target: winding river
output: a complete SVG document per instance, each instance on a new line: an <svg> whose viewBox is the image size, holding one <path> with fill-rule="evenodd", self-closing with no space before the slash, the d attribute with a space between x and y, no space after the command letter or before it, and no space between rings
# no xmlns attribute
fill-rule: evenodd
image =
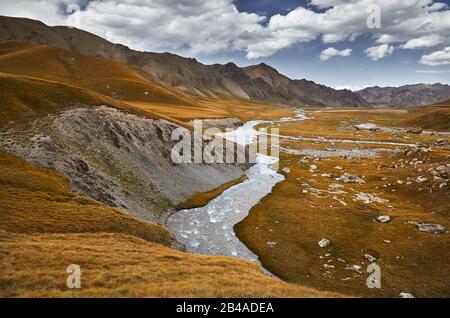
<svg viewBox="0 0 450 318"><path fill-rule="evenodd" d="M272 167L280 159L258 153L256 157L256 164L246 171L247 180L225 191L204 207L178 211L169 218L166 224L169 229L176 235L177 239L185 245L187 251L195 253L236 257L258 262L258 257L239 240L234 231L234 226L248 216L250 209L271 192L276 184L284 180L284 176L278 173ZM222 138L232 141L240 145L245 146L254 142L259 134L255 127L262 124L273 124L275 121L252 121L231 132L219 134ZM284 118L278 121L305 120L304 114L299 112L294 118Z"/></svg>

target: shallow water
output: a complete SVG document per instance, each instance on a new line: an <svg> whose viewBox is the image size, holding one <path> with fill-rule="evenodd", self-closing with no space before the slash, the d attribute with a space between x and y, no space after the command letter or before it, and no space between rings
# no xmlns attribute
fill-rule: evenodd
<svg viewBox="0 0 450 318"><path fill-rule="evenodd" d="M381 145L385 145L405 147L416 147L416 144L407 143L391 142L384 141L366 140L355 140L345 139L323 138L325 137L314 138L299 136L289 136L273 134L267 134L265 135L277 137L281 139L296 141L310 141L314 142L333 143L339 143L360 144Z"/></svg>
<svg viewBox="0 0 450 318"><path fill-rule="evenodd" d="M257 153L256 164L246 172L247 180L225 191L205 207L178 211L169 218L166 224L169 229L176 235L177 239L185 245L187 251L195 253L236 257L258 262L258 257L245 246L237 237L234 232L234 226L247 216L251 208L272 191L273 187L278 183L284 180L284 176L273 170L271 166L278 162L278 158ZM253 143L259 134L254 128L258 125L266 123L270 124L274 122L252 121L233 131L219 135L224 138L244 146ZM297 120L304 120L303 114L299 113L293 118L284 118L280 121Z"/></svg>

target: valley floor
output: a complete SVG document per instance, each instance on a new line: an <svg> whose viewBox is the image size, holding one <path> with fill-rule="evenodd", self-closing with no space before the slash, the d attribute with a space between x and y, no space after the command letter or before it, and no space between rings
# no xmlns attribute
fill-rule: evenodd
<svg viewBox="0 0 450 318"><path fill-rule="evenodd" d="M450 229L450 191L448 182L450 167L449 133L412 134L404 128L416 118L437 110L423 109L403 110L320 110L307 112L308 121L286 122L273 125L281 130L281 168L287 180L276 185L273 191L251 210L250 215L235 227L238 237L255 253L266 268L284 280L319 289L361 296L380 297L397 297L403 292L419 297L450 297L450 239L447 229ZM376 262L381 267L381 289L369 289L366 285L368 264ZM359 130L354 127L366 123L377 124L377 128ZM332 243L323 249L317 243L324 238ZM427 233L427 227L421 224L434 225L434 233ZM375 219L380 216L389 216L386 224ZM448 109L444 108L438 111L448 114ZM448 125L438 126L449 131Z"/></svg>
<svg viewBox="0 0 450 318"><path fill-rule="evenodd" d="M57 173L43 168L36 168L17 158L1 153L0 158L0 268L0 295L6 297L109 297L334 297L344 295L380 297L398 297L402 291L421 297L449 296L449 211L450 192L448 187L450 150L444 143L449 140L448 134L410 134L403 128L413 125L415 119L435 111L447 113L447 108L433 110L307 110L308 120L300 122L276 122L269 124L280 129L282 153L280 170L287 178L275 186L272 192L251 209L249 216L235 227L235 232L244 244L258 256L263 266L288 283L274 279L262 273L258 266L244 260L223 257L198 255L181 252L172 234L163 227L134 218L121 209L111 208L91 199L73 194L68 180ZM66 286L66 267L71 264L79 264L83 269L83 286L79 291L68 290ZM376 290L366 288L367 266L374 261L382 268L382 289ZM256 118L267 119L293 115L291 110L271 108L255 114ZM249 112L240 113L238 108L221 116L217 112L223 107L215 105L213 118L237 117L244 121L251 119ZM380 129L355 130L356 124L377 124ZM427 233L423 224L437 225L432 230L440 234ZM330 240L330 246L322 248L317 243L324 238ZM390 216L390 223L374 221L379 216ZM442 121L439 130L450 130ZM162 108L158 114L171 117ZM179 118L187 122L195 117Z"/></svg>

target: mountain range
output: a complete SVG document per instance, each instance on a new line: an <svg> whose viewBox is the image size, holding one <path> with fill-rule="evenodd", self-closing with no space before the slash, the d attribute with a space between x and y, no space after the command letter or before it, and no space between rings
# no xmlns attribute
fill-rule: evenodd
<svg viewBox="0 0 450 318"><path fill-rule="evenodd" d="M295 106L370 106L360 96L348 90L337 90L305 80L293 80L281 74L270 66L263 64L241 68L232 63L224 65L205 65L194 59L186 58L170 53L161 53L139 52L122 45L109 42L97 36L79 29L61 26L49 27L41 22L22 18L0 17L0 41L11 40L16 40L33 44L39 44L52 45L67 50L73 51L87 55L116 60L130 65L141 71L144 76L168 88L176 89L190 96L206 98L235 98L278 103Z"/></svg>
<svg viewBox="0 0 450 318"><path fill-rule="evenodd" d="M39 21L29 19L0 16L0 41L13 40L34 44L55 46L62 49L76 52L86 55L115 60L132 66L140 76L154 83L160 91L181 96L182 102L194 103L190 98L227 99L249 100L281 104L291 106L367 107L372 106L420 106L442 102L450 98L450 86L439 84L421 84L398 87L371 87L355 92L348 90L338 90L303 79L299 80L291 79L264 63L246 67L239 67L233 63L208 65L203 64L192 58L187 58L169 53L156 53L135 51L121 44L115 44L88 32L75 28L63 26L50 27Z"/></svg>
<svg viewBox="0 0 450 318"><path fill-rule="evenodd" d="M424 106L442 102L446 100L450 99L450 86L441 84L425 84L407 85L399 87L371 87L355 92L358 94L368 102L371 106Z"/></svg>

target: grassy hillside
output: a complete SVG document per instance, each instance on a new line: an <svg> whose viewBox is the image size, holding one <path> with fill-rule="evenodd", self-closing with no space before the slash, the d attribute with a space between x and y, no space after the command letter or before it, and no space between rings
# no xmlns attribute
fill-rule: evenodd
<svg viewBox="0 0 450 318"><path fill-rule="evenodd" d="M148 75L125 64L111 60L89 56L46 45L34 45L13 41L2 41L0 45L0 87L2 91L0 98L0 126L10 123L16 125L16 121L26 122L79 104L94 106L104 104L150 117L163 117L181 124L179 121L188 121L199 118L218 118L237 117L243 120L275 118L292 115L291 110L269 104L237 99L214 100L210 99L192 99L178 91L164 87L150 80Z"/></svg>
<svg viewBox="0 0 450 318"><path fill-rule="evenodd" d="M169 104L192 104L188 98L180 93L164 87L140 75L138 71L127 65L122 63L106 59L88 56L47 45L32 45L14 41L0 42L0 72L22 75L59 82L92 90L107 96L123 100L139 100L145 102L153 102Z"/></svg>
<svg viewBox="0 0 450 318"><path fill-rule="evenodd" d="M424 129L430 130L445 131L450 131L450 107L446 107L446 105L450 105L450 102L444 102L438 105L414 109L410 111L412 117L405 120L399 122L401 126L420 127Z"/></svg>
<svg viewBox="0 0 450 318"><path fill-rule="evenodd" d="M100 297L214 297L218 296L231 297L329 297L334 295L280 282L262 274L257 266L246 261L228 258L204 256L184 253L167 247L173 245L173 236L161 226L135 219L122 210L108 207L85 197L78 196L70 192L70 185L67 179L52 171L34 167L15 157L0 152L0 265L2 269L0 277L0 297L31 297L42 296L83 297L87 296ZM74 291L66 288L66 267L71 264L80 265L82 270L82 289Z"/></svg>
<svg viewBox="0 0 450 318"><path fill-rule="evenodd" d="M331 297L336 295L288 284L272 279L261 273L256 265L236 259L196 255L183 253L131 236L105 233L91 234L53 234L49 235L37 234L14 234L0 231L0 263L3 273L0 279L0 296L7 297L171 297ZM66 269L69 264L81 265L81 289L73 291L66 288Z"/></svg>
<svg viewBox="0 0 450 318"><path fill-rule="evenodd" d="M11 126L17 127L19 123L26 123L43 116L63 110L69 107L81 104L86 105L99 105L106 104L120 108L126 108L125 104L92 91L60 83L43 80L22 76L0 73L0 112L0 127Z"/></svg>
<svg viewBox="0 0 450 318"><path fill-rule="evenodd" d="M161 226L138 220L123 210L111 208L89 198L72 194L69 180L57 173L46 169L33 167L24 161L15 157L0 152L0 230L18 233L83 233L108 232L134 235L143 239L168 246L172 246L175 241L171 233Z"/></svg>

